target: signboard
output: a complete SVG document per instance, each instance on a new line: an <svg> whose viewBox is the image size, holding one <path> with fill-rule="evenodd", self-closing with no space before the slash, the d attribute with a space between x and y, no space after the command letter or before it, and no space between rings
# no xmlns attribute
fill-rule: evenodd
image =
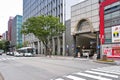
<svg viewBox="0 0 120 80"><path fill-rule="evenodd" d="M106 57L120 57L120 44L105 44L107 45L102 45L102 55L104 55L104 54L108 56Z"/></svg>
<svg viewBox="0 0 120 80"><path fill-rule="evenodd" d="M116 45L113 44L112 48L112 52L114 56L120 56L120 44L116 44Z"/></svg>
<svg viewBox="0 0 120 80"><path fill-rule="evenodd" d="M112 27L112 41L113 43L120 42L120 25Z"/></svg>
<svg viewBox="0 0 120 80"><path fill-rule="evenodd" d="M112 56L112 48L110 47L105 47L103 50L104 54L108 56Z"/></svg>

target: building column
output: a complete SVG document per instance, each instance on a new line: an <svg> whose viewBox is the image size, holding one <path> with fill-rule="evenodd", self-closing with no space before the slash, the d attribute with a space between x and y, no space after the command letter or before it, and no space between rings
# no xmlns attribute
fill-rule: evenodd
<svg viewBox="0 0 120 80"><path fill-rule="evenodd" d="M97 48L96 50L97 52L97 58L100 59L100 44L99 35L99 31L98 33L97 31L96 36L97 40L96 38L97 42L96 40L97 44L96 43Z"/></svg>
<svg viewBox="0 0 120 80"><path fill-rule="evenodd" d="M30 44L32 45L31 46L34 48L35 48L35 46L34 42Z"/></svg>
<svg viewBox="0 0 120 80"><path fill-rule="evenodd" d="M73 35L73 45L74 43L73 47L74 47L73 53L75 56L76 50L76 35Z"/></svg>
<svg viewBox="0 0 120 80"><path fill-rule="evenodd" d="M58 43L57 55L60 55L60 47L61 49L60 45L61 47L60 43L60 39L61 38L57 37L58 42L57 45Z"/></svg>
<svg viewBox="0 0 120 80"><path fill-rule="evenodd" d="M53 37L52 39L52 46L53 44L52 51L52 55L55 55L55 41Z"/></svg>
<svg viewBox="0 0 120 80"><path fill-rule="evenodd" d="M63 46L62 44L63 48L63 54L61 55L65 56L65 33L63 33L63 39L62 37L63 41L62 40L63 44Z"/></svg>
<svg viewBox="0 0 120 80"><path fill-rule="evenodd" d="M38 54L40 54L40 42L38 40Z"/></svg>
<svg viewBox="0 0 120 80"><path fill-rule="evenodd" d="M40 49L42 55L43 53L44 55L43 51L44 47L42 42L40 42L41 46L40 44L41 49L40 47L41 51Z"/></svg>

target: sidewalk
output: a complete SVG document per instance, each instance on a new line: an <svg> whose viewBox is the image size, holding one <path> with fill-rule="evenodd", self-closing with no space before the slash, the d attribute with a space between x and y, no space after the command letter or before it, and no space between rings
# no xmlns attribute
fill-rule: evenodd
<svg viewBox="0 0 120 80"><path fill-rule="evenodd" d="M44 57L49 58L56 59L69 60L92 60L91 58L87 59L89 58L83 58L79 57L81 58L70 56L62 56L54 55L48 56L50 55L47 56L39 54L34 57Z"/></svg>
<svg viewBox="0 0 120 80"><path fill-rule="evenodd" d="M54 59L68 60L90 60L94 62L106 64L116 65L120 65L120 59L118 60L113 61L115 62L109 62L96 60L91 58L75 58L72 56L59 56L55 55L47 56L39 54L34 56L37 57L42 57L46 58L44 57Z"/></svg>

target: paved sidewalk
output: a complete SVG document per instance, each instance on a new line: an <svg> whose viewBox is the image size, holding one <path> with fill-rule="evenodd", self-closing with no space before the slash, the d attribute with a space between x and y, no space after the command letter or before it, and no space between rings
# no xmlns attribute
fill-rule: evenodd
<svg viewBox="0 0 120 80"><path fill-rule="evenodd" d="M87 59L89 58L83 58L79 57L81 58L70 56L61 56L53 55L49 56L48 54L48 56L37 54L39 55L34 56L37 57L44 57L53 59L57 59L68 60L92 60L91 58Z"/></svg>
<svg viewBox="0 0 120 80"><path fill-rule="evenodd" d="M91 61L105 64L109 64L116 65L120 65L120 59L116 60L113 62L107 62L95 60L91 58L87 59L89 58L75 58L72 56L60 56L54 55L48 56L50 55L47 56L39 54L34 56L37 57L44 57L53 59L57 59L68 60L91 60Z"/></svg>

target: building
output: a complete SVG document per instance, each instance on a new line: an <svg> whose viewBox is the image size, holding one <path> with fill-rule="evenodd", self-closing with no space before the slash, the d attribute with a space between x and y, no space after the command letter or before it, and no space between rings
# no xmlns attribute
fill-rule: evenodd
<svg viewBox="0 0 120 80"><path fill-rule="evenodd" d="M21 15L17 15L13 18L12 27L12 32L11 45L15 47L22 47L22 36L21 32L22 22L22 16Z"/></svg>
<svg viewBox="0 0 120 80"><path fill-rule="evenodd" d="M70 0L72 1L66 0L23 0L23 22L27 21L25 20L33 16L46 15L52 15L60 18L60 22L64 22L62 23L65 24L65 20L69 19L70 17L70 8L71 10L70 6L79 2L81 1L79 0L80 1L76 0ZM51 54L58 55L66 55L65 52L66 45L65 42L65 33L62 33L64 34L57 37L55 37L51 40L52 42L53 47L52 48L53 53ZM37 49L38 53L44 54L45 52L45 48L41 41L40 42L37 38L36 39L34 35L30 34L29 35L25 35L23 41L24 39L24 43L25 41L29 42L28 45L29 46L35 47ZM69 5L69 10L68 8Z"/></svg>
<svg viewBox="0 0 120 80"><path fill-rule="evenodd" d="M82 54L82 50L84 49L88 49L90 50L92 54L90 55L92 55L97 52L98 54L99 50L99 19L100 21L99 16L99 0L86 0L82 2L74 5L74 6L71 7L71 35L72 35L74 39L73 39L75 50L79 45L80 49L81 54Z"/></svg>
<svg viewBox="0 0 120 80"><path fill-rule="evenodd" d="M11 32L12 26L13 17L10 17L8 21L8 41L11 41L11 34L12 36Z"/></svg>
<svg viewBox="0 0 120 80"><path fill-rule="evenodd" d="M8 40L8 31L6 31L6 32L2 34L3 41L4 40Z"/></svg>
<svg viewBox="0 0 120 80"><path fill-rule="evenodd" d="M72 5L71 18L71 35L73 35L74 45L75 47L80 46L81 52L82 54L82 49L88 49L93 50L93 53L96 52L101 54L101 56L103 55L107 55L107 57L113 58L120 57L120 23L120 1L118 0L86 0L84 1L73 6Z"/></svg>
<svg viewBox="0 0 120 80"><path fill-rule="evenodd" d="M100 7L100 40L102 47L102 54L105 54L109 57L113 57L117 58L115 57L120 57L120 1L118 0L101 0Z"/></svg>

